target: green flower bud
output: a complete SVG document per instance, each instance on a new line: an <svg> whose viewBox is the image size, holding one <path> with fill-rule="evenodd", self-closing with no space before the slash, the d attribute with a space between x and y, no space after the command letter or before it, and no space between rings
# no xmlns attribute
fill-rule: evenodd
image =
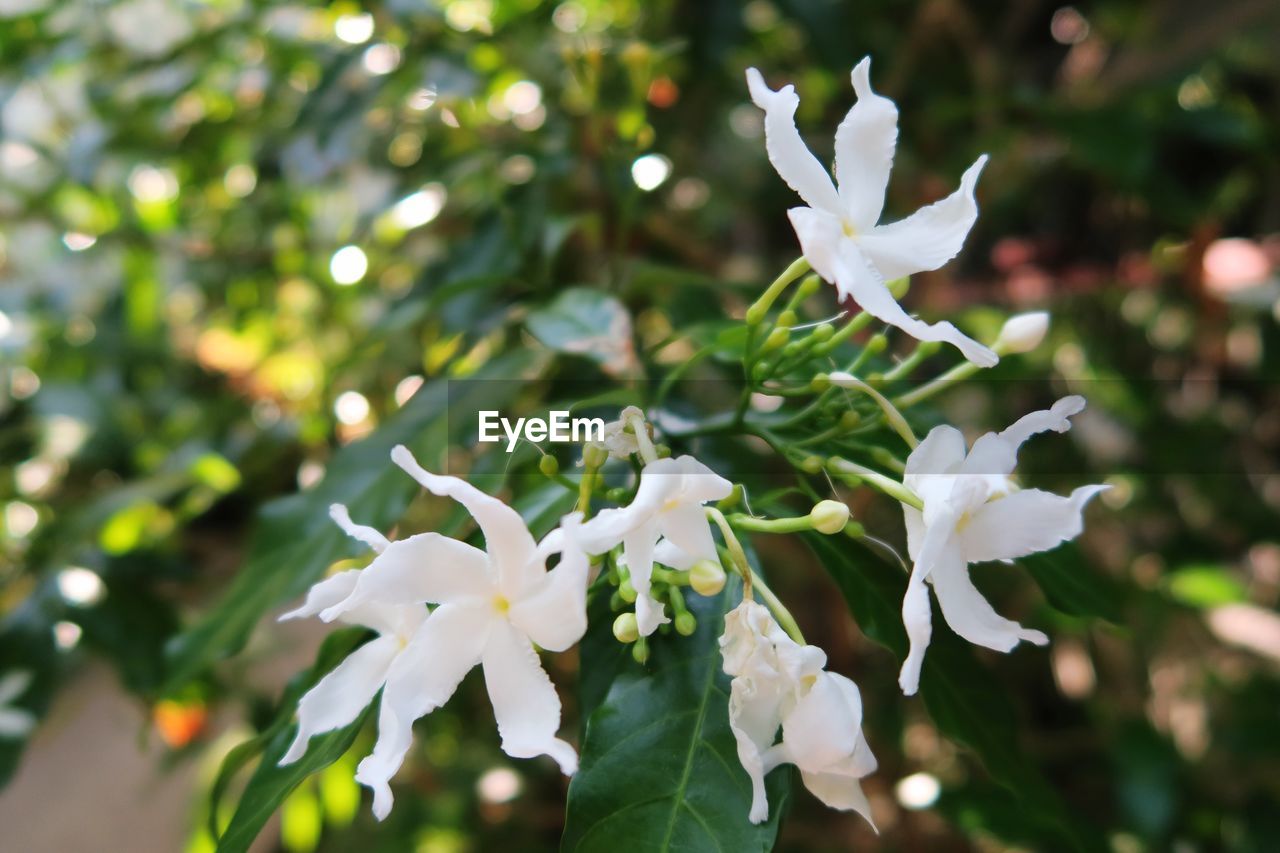
<svg viewBox="0 0 1280 853"><path fill-rule="evenodd" d="M910 285L910 281L909 277L902 277L888 282L886 286L895 299L900 300L905 296L909 289Z"/></svg>
<svg viewBox="0 0 1280 853"><path fill-rule="evenodd" d="M619 596L625 601L629 603L634 603L637 597L637 593L630 579L626 578L620 584L618 590Z"/></svg>
<svg viewBox="0 0 1280 853"><path fill-rule="evenodd" d="M625 487L615 487L607 490L606 495L609 501L620 504L626 502L629 495L629 490Z"/></svg>
<svg viewBox="0 0 1280 853"><path fill-rule="evenodd" d="M613 623L612 629L615 637L620 643L633 643L639 638L638 625L636 615L631 612L626 612L619 615Z"/></svg>
<svg viewBox="0 0 1280 853"><path fill-rule="evenodd" d="M790 329L778 327L774 329L765 340L761 347L761 352L770 352L779 348L786 344L789 339L790 333Z"/></svg>
<svg viewBox="0 0 1280 853"><path fill-rule="evenodd" d="M881 333L877 333L867 340L864 349L873 354L877 354L884 351L888 344L887 337Z"/></svg>
<svg viewBox="0 0 1280 853"><path fill-rule="evenodd" d="M544 454L539 461L539 468L542 473L549 477L555 477L559 472L559 464L557 459L553 456L549 454Z"/></svg>
<svg viewBox="0 0 1280 853"><path fill-rule="evenodd" d="M674 621L674 625L677 632L683 636L690 636L696 631L696 619L691 612L685 611L676 615Z"/></svg>
<svg viewBox="0 0 1280 853"><path fill-rule="evenodd" d="M858 412L851 410L847 410L841 414L839 422L840 428L844 431L848 431L854 429L860 424L861 416Z"/></svg>
<svg viewBox="0 0 1280 853"><path fill-rule="evenodd" d="M722 567L718 562L711 560L701 560L692 566L689 576L689 585L696 592L705 596L713 596L719 593L724 587L726 580L726 575Z"/></svg>
<svg viewBox="0 0 1280 853"><path fill-rule="evenodd" d="M647 662L649 655L649 651L647 642L645 638L641 637L632 645L632 657L637 663L642 665Z"/></svg>
<svg viewBox="0 0 1280 853"><path fill-rule="evenodd" d="M825 460L821 457L815 455L811 455L802 460L799 466L804 472L811 474L816 474L820 472L825 465Z"/></svg>
<svg viewBox="0 0 1280 853"><path fill-rule="evenodd" d="M824 342L830 339L835 333L835 327L829 323L824 323L814 328L812 335L817 342Z"/></svg>
<svg viewBox="0 0 1280 853"><path fill-rule="evenodd" d="M672 452L671 448L667 445L663 444L657 444L654 449L658 458L667 458L671 456Z"/></svg>
<svg viewBox="0 0 1280 853"><path fill-rule="evenodd" d="M823 500L814 506L809 515L810 520L817 531L828 535L840 532L849 520L849 509L845 503L833 500Z"/></svg>
<svg viewBox="0 0 1280 853"><path fill-rule="evenodd" d="M602 445L594 443L588 443L583 447L582 458L585 467L591 470L597 469L603 466L608 458L608 452Z"/></svg>
<svg viewBox="0 0 1280 853"><path fill-rule="evenodd" d="M796 324L798 319L796 313L790 310L786 310L781 313L778 318L777 322L777 326L790 328Z"/></svg>
<svg viewBox="0 0 1280 853"><path fill-rule="evenodd" d="M819 373L812 378L810 385L811 389L816 392L821 392L826 390L830 387L831 383L827 374L823 373Z"/></svg>
<svg viewBox="0 0 1280 853"><path fill-rule="evenodd" d="M814 274L804 278L797 289L800 298L804 298L812 295L817 292L821 285L821 280L818 275Z"/></svg>

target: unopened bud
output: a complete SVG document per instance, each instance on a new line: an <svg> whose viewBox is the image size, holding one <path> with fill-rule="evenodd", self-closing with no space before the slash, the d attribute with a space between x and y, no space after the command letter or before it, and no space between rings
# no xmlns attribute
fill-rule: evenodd
<svg viewBox="0 0 1280 853"><path fill-rule="evenodd" d="M821 278L815 274L805 277L797 288L800 298L805 298L817 292L821 285Z"/></svg>
<svg viewBox="0 0 1280 853"><path fill-rule="evenodd" d="M608 450L603 446L596 443L587 443L584 447L582 453L582 460L585 467L591 470L597 469L603 466L608 458Z"/></svg>
<svg viewBox="0 0 1280 853"><path fill-rule="evenodd" d="M637 598L637 593L630 579L626 578L619 585L618 592L619 596L625 601L629 603L634 603Z"/></svg>
<svg viewBox="0 0 1280 853"><path fill-rule="evenodd" d="M685 611L676 615L674 621L674 625L677 632L683 636L691 636L696 630L696 619L692 613Z"/></svg>
<svg viewBox="0 0 1280 853"><path fill-rule="evenodd" d="M649 651L647 642L645 638L641 637L632 645L632 658L639 664L645 664L649 656Z"/></svg>
<svg viewBox="0 0 1280 853"><path fill-rule="evenodd" d="M903 277L889 281L886 285L891 294L895 299L900 300L905 296L909 289L910 283L909 277Z"/></svg>
<svg viewBox="0 0 1280 853"><path fill-rule="evenodd" d="M626 487L615 487L607 490L606 495L609 501L619 504L626 502L630 492Z"/></svg>
<svg viewBox="0 0 1280 853"><path fill-rule="evenodd" d="M621 614L614 620L612 628L615 638L622 643L634 643L639 637L637 617L633 612L626 612Z"/></svg>
<svg viewBox="0 0 1280 853"><path fill-rule="evenodd" d="M549 477L555 477L559 472L559 464L557 459L553 456L549 454L544 454L539 461L539 468L542 473Z"/></svg>
<svg viewBox="0 0 1280 853"><path fill-rule="evenodd" d="M1049 328L1050 314L1041 311L1024 313L1012 316L1004 324L993 347L1001 353L1010 354L1026 353L1036 348L1044 339Z"/></svg>
<svg viewBox="0 0 1280 853"><path fill-rule="evenodd" d="M658 458L666 458L671 456L672 450L668 445L662 444L657 444L654 449Z"/></svg>
<svg viewBox="0 0 1280 853"><path fill-rule="evenodd" d="M835 327L829 323L824 323L814 328L812 335L815 340L819 342L824 342L830 339L835 334Z"/></svg>
<svg viewBox="0 0 1280 853"><path fill-rule="evenodd" d="M786 344L789 339L790 332L789 328L777 327L770 334L764 342L761 348L761 352L769 352L779 348Z"/></svg>
<svg viewBox="0 0 1280 853"><path fill-rule="evenodd" d="M882 352L887 348L888 342L887 337L882 333L877 333L868 339L864 349L874 354Z"/></svg>
<svg viewBox="0 0 1280 853"><path fill-rule="evenodd" d="M811 389L815 392L821 392L827 390L831 384L830 378L827 374L819 373L812 378L810 385Z"/></svg>
<svg viewBox="0 0 1280 853"><path fill-rule="evenodd" d="M845 503L833 500L823 500L814 506L809 515L811 521L815 530L825 534L834 534L842 530L849 519L849 509Z"/></svg>
<svg viewBox="0 0 1280 853"><path fill-rule="evenodd" d="M822 457L815 455L811 455L802 460L799 467L805 472L811 474L817 474L825 467L825 461Z"/></svg>
<svg viewBox="0 0 1280 853"><path fill-rule="evenodd" d="M726 580L726 575L721 565L713 560L701 560L694 564L690 571L689 580L690 587L700 595L709 596L717 595L724 587Z"/></svg>
<svg viewBox="0 0 1280 853"><path fill-rule="evenodd" d="M798 319L798 318L795 312L790 310L786 310L779 315L776 326L789 328L795 325Z"/></svg>
<svg viewBox="0 0 1280 853"><path fill-rule="evenodd" d="M857 411L851 410L846 410L841 414L839 424L841 430L848 431L857 427L861 421L861 415Z"/></svg>

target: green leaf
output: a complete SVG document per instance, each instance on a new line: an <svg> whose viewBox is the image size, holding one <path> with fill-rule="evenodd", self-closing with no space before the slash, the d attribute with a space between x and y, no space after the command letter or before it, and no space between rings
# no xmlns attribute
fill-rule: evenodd
<svg viewBox="0 0 1280 853"><path fill-rule="evenodd" d="M1075 543L1067 543L1052 551L1036 554L1019 559L1018 563L1032 575L1050 603L1057 609L1070 615L1101 618L1117 624L1123 619L1124 589L1113 580L1092 569Z"/></svg>
<svg viewBox="0 0 1280 853"><path fill-rule="evenodd" d="M1068 816L1061 801L1041 771L1020 748L1012 733L1021 730L1017 713L1008 700L1008 688L975 658L972 647L951 632L935 609L933 634L922 671L920 692L929 713L940 731L952 740L971 748L990 775L1015 797L1021 809L1045 831L1060 836L1066 845L1084 849L1095 846ZM835 580L862 632L875 642L892 650L899 659L904 658L909 644L901 620L901 602L906 589L907 573L836 536L804 534L805 540Z"/></svg>
<svg viewBox="0 0 1280 853"><path fill-rule="evenodd" d="M1188 606L1203 609L1240 602L1247 600L1247 592L1243 584L1224 567L1212 565L1191 565L1179 568L1165 578L1164 585L1169 595L1174 599Z"/></svg>
<svg viewBox="0 0 1280 853"><path fill-rule="evenodd" d="M561 293L549 306L532 311L527 319L528 329L538 340L551 349L563 353L581 355L597 363L609 375L621 377L636 375L638 368L632 337L632 323L626 308L614 297L596 290L581 288L571 288Z"/></svg>
<svg viewBox="0 0 1280 853"><path fill-rule="evenodd" d="M626 848L650 851L699 850L749 851L771 849L789 793L790 770L782 767L767 778L771 819L757 826L747 821L751 800L749 777L740 765L728 719L728 677L723 673L717 640L723 629L723 613L740 599L740 584L730 584L714 599L690 594L688 602L698 621L697 632L687 639L673 633L652 637L649 664L643 668L629 661L618 666L618 673L601 704L590 715L583 744L581 767L570 785L562 851L615 851L624 839ZM606 644L621 648L609 631L610 618L595 618L583 645L584 664Z"/></svg>
<svg viewBox="0 0 1280 853"><path fill-rule="evenodd" d="M345 446L334 455L323 481L309 492L287 496L266 505L262 510L247 561L220 602L195 627L178 636L168 649L169 674L161 693L172 693L215 663L240 649L262 616L276 606L302 595L349 546L348 540L329 519L328 506L335 502L345 503L360 522L384 529L402 514L418 486L388 461L391 447L403 443L423 460L436 460L451 440L448 412L476 408L497 408L524 386L519 381L469 381L452 383L440 378L423 386L399 412L365 440ZM467 380L514 380L532 363L529 354L515 353L491 361ZM474 420L454 419L454 429L474 428Z"/></svg>

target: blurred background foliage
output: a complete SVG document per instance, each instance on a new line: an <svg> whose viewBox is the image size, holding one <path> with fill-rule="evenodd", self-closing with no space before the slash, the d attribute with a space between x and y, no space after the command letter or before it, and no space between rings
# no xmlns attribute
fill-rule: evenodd
<svg viewBox="0 0 1280 853"><path fill-rule="evenodd" d="M1280 619L1278 301L1280 297L1280 6L1261 0L1059 3L597 0L459 0L346 3L0 0L0 673L32 673L11 706L54 718L102 661L137 702L133 725L101 726L94 736L134 743L185 792L185 842L156 835L155 849L209 849L206 799L226 750L272 724L287 675L308 667L318 634L283 632L264 619L347 552L322 515L328 500L347 499L384 526L400 517L412 490L380 473L385 447L406 436L430 459L500 471L505 459L458 457L465 436L445 421L442 377L530 377L525 406L558 394L556 380L658 378L691 351L655 348L676 330L710 340L797 251L784 211L796 202L765 161L759 112L748 103L742 72L750 64L801 90L800 124L820 157L830 154L830 131L851 102L848 69L869 53L877 89L899 101L903 123L887 211L899 215L944 194L979 152L992 154L978 191L983 213L959 262L912 282L912 308L993 333L1008 310L1048 306L1055 328L1041 350L939 399L940 414L973 430L998 428L1052 392L1080 391L1092 402L1073 438L1028 446L1023 472L1046 488L1104 479L1113 484L1077 555L1114 593L1115 625L1044 613L1056 641L1047 653L983 658L1023 726L1017 746L1043 768L1071 816L1114 850L1269 850L1280 827ZM883 835L800 794L781 834L782 849L1052 849L1060 842L1025 820L967 751L942 738L922 708L897 696L894 665L865 641L819 569L773 576L835 668L860 681L880 771L867 783ZM540 762L509 763L499 752L472 680L449 708L433 715L405 777L416 791L379 827L360 805L348 755L290 793L262 849L554 849L563 820L563 784ZM0 741L0 777L17 776L1 805L0 842L25 850L55 829L86 845L122 818L140 835L153 817L141 801L126 814L22 798L28 777L74 773L54 728ZM559 326L614 317L607 348L551 360ZM890 506L852 494L855 515L900 546L900 524ZM1004 573L1004 606L1045 610L1032 582ZM568 311L555 305L574 284L611 292L620 301ZM768 541L761 558L787 567L806 560ZM406 530L441 522L425 503L413 505ZM553 673L571 696L572 660ZM113 767L87 768L111 785Z"/></svg>

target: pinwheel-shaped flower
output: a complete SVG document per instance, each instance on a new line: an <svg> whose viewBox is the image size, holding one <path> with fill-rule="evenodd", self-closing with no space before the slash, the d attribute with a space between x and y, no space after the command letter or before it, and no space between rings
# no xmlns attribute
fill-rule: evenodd
<svg viewBox="0 0 1280 853"><path fill-rule="evenodd" d="M987 158L983 154L964 174L957 192L897 222L879 225L897 139L897 109L892 101L873 92L869 82L870 58L863 59L852 71L852 81L858 100L835 131L835 181L804 144L793 119L800 100L790 84L777 91L769 90L757 69L747 69L747 79L752 101L765 112L766 145L769 159L785 182L808 204L788 211L806 259L818 275L835 284L842 299L851 298L869 314L921 340L953 343L967 359L985 368L999 361L995 353L961 333L949 321L930 324L909 316L886 287L888 281L941 267L958 253L978 214L973 189Z"/></svg>
<svg viewBox="0 0 1280 853"><path fill-rule="evenodd" d="M923 511L904 504L909 554L915 562L903 603L903 617L911 648L900 675L900 685L908 696L917 691L922 663L931 635L931 610L925 582L931 583L949 627L969 642L1006 653L1022 641L1047 645L1047 636L998 615L969 578L968 563L988 561L1007 561L1050 549L1079 535L1083 528L1083 510L1088 501L1107 486L1094 485L1079 487L1066 497L1035 489L1019 489L1011 477L1020 445L1034 434L1046 431L1064 432L1071 427L1068 418L1084 409L1084 398L1071 396L1058 401L1050 410L1029 413L1004 431L982 435L967 453L963 436L954 426L936 426L907 459L904 484L923 499Z"/></svg>
<svg viewBox="0 0 1280 853"><path fill-rule="evenodd" d="M717 560L717 553L703 504L728 497L732 490L732 484L692 457L687 455L674 458L657 459L644 466L635 498L627 507L604 510L581 527L580 541L591 553L602 553L622 543L624 561L637 594L636 615L640 635L647 636L668 620L663 612L663 605L651 596L651 581L655 545L663 537L688 557L690 563L704 559Z"/></svg>
<svg viewBox="0 0 1280 853"><path fill-rule="evenodd" d="M792 763L800 769L805 786L826 805L843 810L855 810L870 822L870 807L858 780L876 770L877 763L861 732L862 709L859 688L848 678L824 670L826 657L820 648L794 643L763 606L747 599L725 618L725 633L720 639L725 672L732 676L729 713L740 761L751 779L753 796L749 819L756 824L767 819L769 809L764 781L767 774L781 763ZM779 727L782 731L782 741L774 743Z"/></svg>
<svg viewBox="0 0 1280 853"><path fill-rule="evenodd" d="M574 539L581 518L573 514L538 544L516 511L458 478L431 474L420 467L404 447L392 451L392 460L434 494L454 498L469 511L485 536L486 551L431 532L389 544L367 568L358 572L349 594L319 611L324 620L352 618L393 606L437 604L386 667L379 717L379 734L373 753L359 764L356 779L374 790L374 813L381 820L393 806L389 780L399 768L411 744L413 722L448 701L467 672L481 663L505 753L517 758L551 755L567 775L576 771L578 757L572 746L556 737L562 707L552 683L541 666L534 644L550 651L563 651L578 641L586 629L585 599L588 559ZM549 572L545 567L549 556L559 553L559 563Z"/></svg>

